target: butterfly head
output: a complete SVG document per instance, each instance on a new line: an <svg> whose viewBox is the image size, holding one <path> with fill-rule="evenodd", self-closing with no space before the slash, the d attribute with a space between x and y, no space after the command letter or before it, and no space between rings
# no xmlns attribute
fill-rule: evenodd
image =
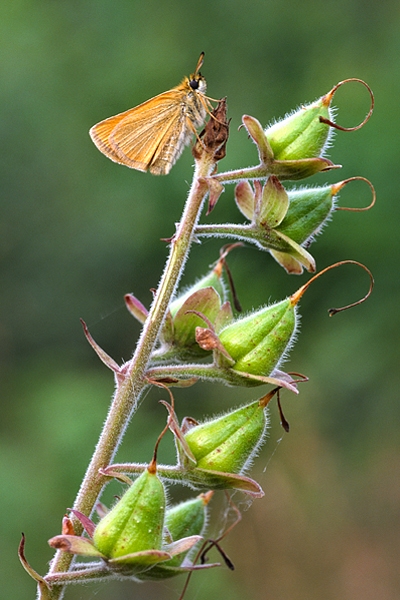
<svg viewBox="0 0 400 600"><path fill-rule="evenodd" d="M193 91L197 91L203 93L205 93L206 89L206 82L204 77L199 73L195 73L190 76L188 80L188 83L190 87Z"/></svg>
<svg viewBox="0 0 400 600"><path fill-rule="evenodd" d="M200 69L203 64L204 58L204 52L202 52L198 60L195 71L190 76L187 80L188 84L193 91L197 91L205 94L206 88L206 82L204 77L200 74Z"/></svg>

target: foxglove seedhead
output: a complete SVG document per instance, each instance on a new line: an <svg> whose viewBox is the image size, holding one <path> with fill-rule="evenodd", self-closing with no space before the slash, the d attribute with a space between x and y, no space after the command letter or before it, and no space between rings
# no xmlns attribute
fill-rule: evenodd
<svg viewBox="0 0 400 600"><path fill-rule="evenodd" d="M165 521L166 543L172 542L194 536L198 536L200 541L203 536L207 521L207 513L208 505L214 492L210 491L180 503L168 509L167 509ZM171 559L153 567L139 575L139 579L144 580L156 580L168 578L190 570L193 565L188 558L188 554L192 554L195 546L176 555Z"/></svg>
<svg viewBox="0 0 400 600"><path fill-rule="evenodd" d="M232 473L241 473L257 451L265 437L268 421L266 406L277 390L256 401L232 411L226 414L189 428L184 434L184 438L196 460L196 467L204 469ZM185 428L185 422L181 426Z"/></svg>
<svg viewBox="0 0 400 600"><path fill-rule="evenodd" d="M150 549L161 549L166 503L164 487L156 472L146 469L133 483L117 503L96 526L93 536L93 542L96 548L104 555L109 558L115 558Z"/></svg>
<svg viewBox="0 0 400 600"><path fill-rule="evenodd" d="M296 306L290 297L282 301L263 308L229 324L219 332L219 340L234 362L232 366L234 370L256 375L267 376L277 367L290 348L293 342L298 323Z"/></svg>
<svg viewBox="0 0 400 600"><path fill-rule="evenodd" d="M332 134L332 128L323 121L333 119L333 112L330 106L332 98L331 94L326 94L314 102L301 107L297 110L267 127L264 132L274 154L275 160L299 160L307 158L315 158L323 155Z"/></svg>
<svg viewBox="0 0 400 600"><path fill-rule="evenodd" d="M314 259L306 249L330 218L335 208L335 196L346 182L341 182L328 186L303 188L286 191L275 176L270 176L262 189L259 182L254 182L254 189L247 181L241 182L236 186L235 195L236 203L240 211L251 220L251 228L246 232L247 238L255 242L258 246L268 250L275 259L290 273L301 274L304 268L311 272L315 271L316 267Z"/></svg>
<svg viewBox="0 0 400 600"><path fill-rule="evenodd" d="M153 358L160 359L189 359L203 357L210 353L199 346L196 341L196 328L207 322L218 328L221 323L225 324L232 319L232 312L229 302L225 302L225 287L222 276L225 257L227 252L223 253L213 269L206 275L180 295L171 303L161 334L161 347L153 354Z"/></svg>

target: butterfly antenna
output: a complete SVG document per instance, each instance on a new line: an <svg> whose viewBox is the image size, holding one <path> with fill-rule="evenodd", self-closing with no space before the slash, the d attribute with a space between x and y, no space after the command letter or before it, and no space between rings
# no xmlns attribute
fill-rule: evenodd
<svg viewBox="0 0 400 600"><path fill-rule="evenodd" d="M199 57L194 73L194 75L197 75L202 66L204 61L204 57L205 53L203 52L202 52Z"/></svg>

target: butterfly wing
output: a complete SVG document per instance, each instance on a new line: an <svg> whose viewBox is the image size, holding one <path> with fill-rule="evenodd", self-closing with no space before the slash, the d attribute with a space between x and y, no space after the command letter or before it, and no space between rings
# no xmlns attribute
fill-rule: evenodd
<svg viewBox="0 0 400 600"><path fill-rule="evenodd" d="M180 145L179 154L174 151L174 143L179 139L188 137L186 115L184 108L185 104L186 90L179 86L171 90L163 93L134 108L102 121L91 128L90 133L92 139L100 151L114 161L142 171L149 170L157 174L167 173L179 156L183 149L184 143Z"/></svg>
<svg viewBox="0 0 400 600"><path fill-rule="evenodd" d="M193 133L197 132L191 120L187 117L186 105L182 105L179 115L176 115L175 119L170 121L169 126L165 128L162 138L152 158L149 169L152 174L167 174L178 159L182 153L184 148L189 142Z"/></svg>

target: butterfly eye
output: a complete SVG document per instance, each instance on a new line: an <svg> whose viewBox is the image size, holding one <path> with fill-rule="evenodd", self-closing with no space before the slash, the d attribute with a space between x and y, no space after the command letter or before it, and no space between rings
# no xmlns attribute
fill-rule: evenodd
<svg viewBox="0 0 400 600"><path fill-rule="evenodd" d="M197 90L199 87L199 80L193 79L189 82L190 87L194 90Z"/></svg>

